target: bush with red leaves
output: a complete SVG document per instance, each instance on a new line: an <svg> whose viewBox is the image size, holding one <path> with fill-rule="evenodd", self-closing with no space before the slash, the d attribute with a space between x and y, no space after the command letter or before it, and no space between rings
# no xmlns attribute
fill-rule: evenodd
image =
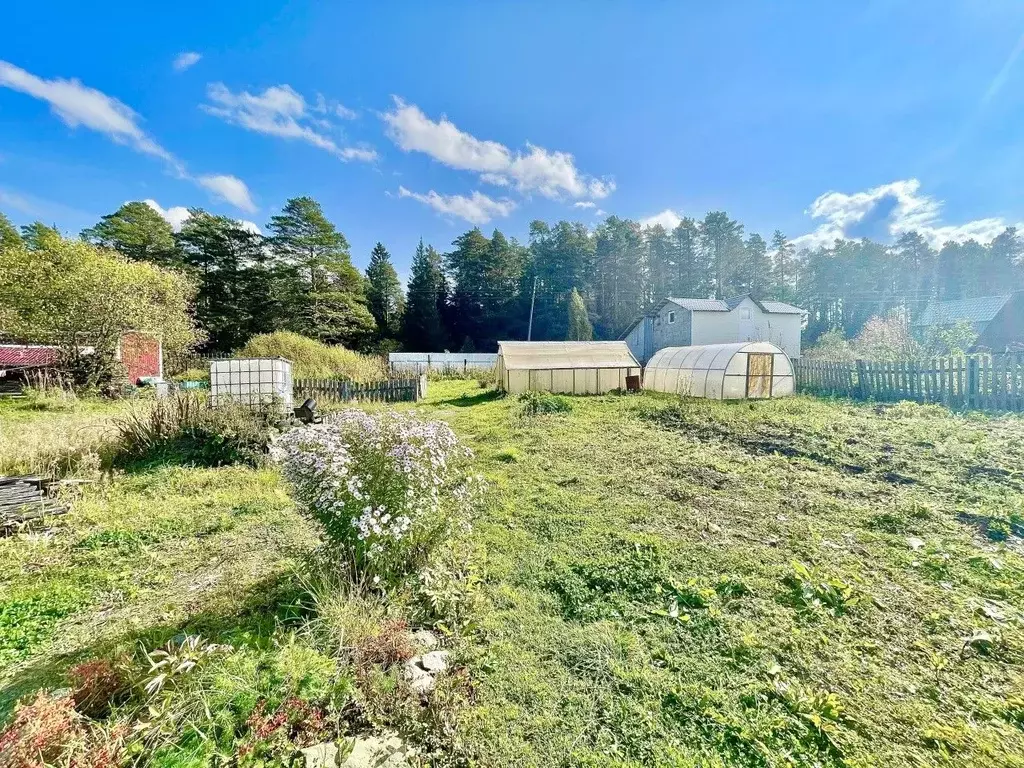
<svg viewBox="0 0 1024 768"><path fill-rule="evenodd" d="M16 709L13 720L5 730L0 733L0 768L41 768L58 762L72 768L113 768L122 764L123 747L130 729L125 725L116 726L108 731L92 726L75 709L75 700L70 696L55 697L51 692L39 691L33 700L23 701Z"/></svg>
<svg viewBox="0 0 1024 768"><path fill-rule="evenodd" d="M69 678L73 688L72 696L79 712L93 718L103 717L109 714L111 705L116 703L128 690L129 686L128 682L121 673L108 659L95 659L77 665L70 670Z"/></svg>
<svg viewBox="0 0 1024 768"><path fill-rule="evenodd" d="M324 710L292 696L272 712L267 712L267 701L261 701L246 722L250 732L237 752L238 766L263 765L265 760L284 754L290 754L296 749L313 745L327 738L330 732Z"/></svg>

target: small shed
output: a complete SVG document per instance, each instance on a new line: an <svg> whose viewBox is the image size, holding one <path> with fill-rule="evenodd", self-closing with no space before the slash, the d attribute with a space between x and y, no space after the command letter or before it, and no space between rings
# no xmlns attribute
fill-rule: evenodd
<svg viewBox="0 0 1024 768"><path fill-rule="evenodd" d="M657 352L644 370L644 389L686 396L720 399L770 398L791 395L794 391L794 373L790 358L783 350L769 342L742 342L736 343L680 347L667 347Z"/></svg>
<svg viewBox="0 0 1024 768"><path fill-rule="evenodd" d="M627 388L626 376L640 376L641 368L624 341L550 342L501 341L499 345L496 368L498 389L512 393L531 391L544 391L569 394L603 394L613 390Z"/></svg>

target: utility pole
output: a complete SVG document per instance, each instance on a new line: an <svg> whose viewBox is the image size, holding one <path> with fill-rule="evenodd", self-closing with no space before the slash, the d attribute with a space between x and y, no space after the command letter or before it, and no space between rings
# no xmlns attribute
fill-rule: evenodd
<svg viewBox="0 0 1024 768"><path fill-rule="evenodd" d="M529 318L528 329L528 336L527 341L532 340L532 326L534 313L534 309L537 287L538 278L535 274L533 285Z"/></svg>

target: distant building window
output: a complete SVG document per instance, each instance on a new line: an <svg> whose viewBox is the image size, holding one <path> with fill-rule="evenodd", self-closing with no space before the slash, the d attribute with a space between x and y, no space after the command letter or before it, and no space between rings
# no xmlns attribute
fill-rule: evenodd
<svg viewBox="0 0 1024 768"><path fill-rule="evenodd" d="M741 310L741 319L747 320L751 318L751 310L747 307L743 307Z"/></svg>
<svg viewBox="0 0 1024 768"><path fill-rule="evenodd" d="M675 321L676 314L674 311L670 311L668 315L668 322L670 323L674 323Z"/></svg>

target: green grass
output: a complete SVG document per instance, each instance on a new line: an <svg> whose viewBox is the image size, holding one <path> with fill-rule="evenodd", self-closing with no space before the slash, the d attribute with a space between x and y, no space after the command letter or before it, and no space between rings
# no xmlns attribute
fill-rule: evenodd
<svg viewBox="0 0 1024 768"><path fill-rule="evenodd" d="M484 400L460 407L476 393L472 383L437 383L427 412L447 419L478 452L480 467L492 484L491 504L477 523L476 535L486 550L487 610L463 649L474 684L474 704L460 712L458 728L467 753L484 765L1023 765L1024 562L1016 535L1002 546L985 535L986 520L1018 513L1024 500L1024 422L1016 418L959 417L936 407L859 405L807 398L751 403L682 402L657 395L574 398L571 414L523 419L513 398ZM980 629L996 641L967 642Z"/></svg>
<svg viewBox="0 0 1024 768"><path fill-rule="evenodd" d="M376 671L358 681L363 716L419 739L446 735L436 762L490 766L1024 766L1024 562L1021 533L1024 498L1024 420L952 415L938 407L861 405L802 397L757 403L684 402L652 394L572 398L570 412L531 414L514 398L498 398L469 381L432 382L429 401L413 406L427 416L447 419L474 451L491 488L472 535L482 554L483 604L469 632L454 643L468 682L423 710L404 697L392 674ZM0 722L17 697L42 685L59 685L74 659L154 647L185 630L237 647L178 697L210 703L236 729L257 701L347 684L327 656L401 606L361 607L343 593L327 593L316 603L294 574L315 540L288 500L274 471L239 467L196 469L169 466L85 486L71 513L50 528L0 540ZM109 418L111 409L86 406L72 413L0 409L0 466L15 466L29 443L45 454L59 438L60 420ZM231 739L203 741L194 730L153 754L151 765L203 765ZM311 625L296 619L314 610L320 614Z"/></svg>

